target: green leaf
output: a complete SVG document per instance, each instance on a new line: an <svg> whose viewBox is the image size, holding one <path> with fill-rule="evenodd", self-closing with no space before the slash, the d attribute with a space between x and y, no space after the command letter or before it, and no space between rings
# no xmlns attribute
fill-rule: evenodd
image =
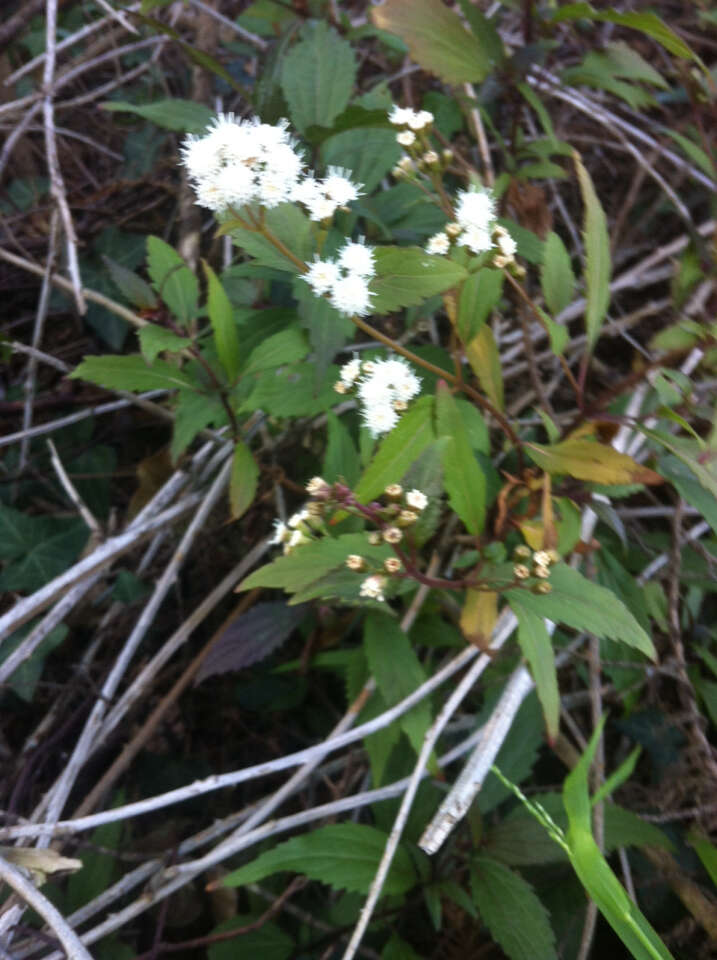
<svg viewBox="0 0 717 960"><path fill-rule="evenodd" d="M588 774L604 724L603 720L597 727L585 752L576 766L565 780L563 791L563 800L569 823L567 838L570 860L583 886L600 911L636 960L672 960L671 955L647 920L631 900L602 855L592 835L591 806L588 790Z"/></svg>
<svg viewBox="0 0 717 960"><path fill-rule="evenodd" d="M361 471L360 461L354 442L348 429L340 419L330 410L327 415L327 425L328 435L327 444L322 475L327 482L332 483L342 478L351 488L357 482Z"/></svg>
<svg viewBox="0 0 717 960"><path fill-rule="evenodd" d="M157 299L150 285L134 272L115 260L103 254L102 259L109 271L113 281L119 292L131 303L139 309L154 309L157 305Z"/></svg>
<svg viewBox="0 0 717 960"><path fill-rule="evenodd" d="M665 129L664 132L669 136L680 146L687 157L710 178L714 178L716 173L714 162L706 152L692 140L676 131Z"/></svg>
<svg viewBox="0 0 717 960"><path fill-rule="evenodd" d="M519 605L556 623L562 623L575 629L589 632L600 638L612 638L640 651L652 660L656 660L656 652L650 638L629 610L613 592L588 580L578 572L565 564L561 563L551 569L550 581L553 591L546 595L537 595L527 590L508 590L505 595L511 607L515 596Z"/></svg>
<svg viewBox="0 0 717 960"><path fill-rule="evenodd" d="M470 365L477 377L481 388L495 406L501 411L504 406L504 388L500 355L491 327L485 323L476 335L465 346L465 353Z"/></svg>
<svg viewBox="0 0 717 960"><path fill-rule="evenodd" d="M302 132L312 125L330 127L335 119L346 107L350 98L356 74L356 64L353 51L350 45L322 20L308 23L302 31L302 38L285 57L281 75L281 86L288 105L292 122Z"/></svg>
<svg viewBox="0 0 717 960"><path fill-rule="evenodd" d="M265 211L264 219L266 227L299 260L305 262L311 258L314 251L312 222L294 203L284 203L272 209ZM238 225L236 221L230 219L217 231L218 235L229 234L237 246L252 256L256 264L299 275L301 271L295 262L272 243L266 236Z"/></svg>
<svg viewBox="0 0 717 960"><path fill-rule="evenodd" d="M62 573L74 563L89 539L89 530L82 520L66 518L47 518L53 521L37 529L41 536L31 546L27 544L20 558L9 564L0 575L0 590L29 592L37 590Z"/></svg>
<svg viewBox="0 0 717 960"><path fill-rule="evenodd" d="M382 440L376 453L355 490L355 495L359 502L367 502L382 492L389 484L399 482L411 466L435 438L432 421L433 411L433 398L426 396L418 399L406 413L402 415L396 427Z"/></svg>
<svg viewBox="0 0 717 960"><path fill-rule="evenodd" d="M273 369L282 365L296 362L306 356L308 349L305 337L296 327L290 327L269 337L258 345L252 352L248 359L243 373L247 374L269 369Z"/></svg>
<svg viewBox="0 0 717 960"><path fill-rule="evenodd" d="M555 233L551 231L544 243L544 253L541 271L541 287L546 304L551 313L556 317L572 300L575 289L575 279L572 268L570 257L560 237Z"/></svg>
<svg viewBox="0 0 717 960"><path fill-rule="evenodd" d="M557 960L554 935L550 925L547 912L530 885L521 877L502 864L488 857L481 856L474 858L471 872L471 884L474 901L493 938L511 960Z"/></svg>
<svg viewBox="0 0 717 960"><path fill-rule="evenodd" d="M319 391L315 390L313 365L301 362L260 373L256 385L247 399L241 405L241 413L262 409L271 415L281 417L294 417L322 413L336 403L337 395L333 388L333 383L337 378L337 367L332 367L325 383Z"/></svg>
<svg viewBox="0 0 717 960"><path fill-rule="evenodd" d="M164 351L179 352L192 343L191 338L182 337L163 327L150 323L137 331L141 352L147 364L152 365L159 353Z"/></svg>
<svg viewBox="0 0 717 960"><path fill-rule="evenodd" d="M444 484L451 505L471 534L477 536L482 532L485 520L485 479L470 445L468 434L461 415L461 411L444 382L439 382L436 400L436 431L438 438L443 440L441 452L441 463L443 470Z"/></svg>
<svg viewBox="0 0 717 960"><path fill-rule="evenodd" d="M549 740L553 744L559 732L560 702L555 661L551 639L543 619L530 610L522 606L519 599L520 591L514 591L511 597L511 607L518 620L518 639L522 652L529 664L543 710Z"/></svg>
<svg viewBox="0 0 717 960"><path fill-rule="evenodd" d="M4 504L0 503L0 560L11 560L17 557L22 557L35 541L42 540L42 533L45 529L46 525L41 518L28 515Z"/></svg>
<svg viewBox="0 0 717 960"><path fill-rule="evenodd" d="M147 269L155 289L163 301L179 321L186 327L196 316L198 307L199 291L197 279L180 256L172 247L156 236L147 236Z"/></svg>
<svg viewBox="0 0 717 960"><path fill-rule="evenodd" d="M252 503L257 489L259 474L259 469L251 452L244 442L238 441L235 447L232 463L229 492L230 508L232 517L235 521L245 512Z"/></svg>
<svg viewBox="0 0 717 960"><path fill-rule="evenodd" d="M64 640L68 632L68 627L64 624L59 624L43 639L30 656L21 663L14 671L9 679L8 684L15 694L27 703L31 703L38 683L43 673L45 660L49 653ZM3 642L0 652L0 662L4 662L17 648L37 624L37 620L22 627Z"/></svg>
<svg viewBox="0 0 717 960"><path fill-rule="evenodd" d="M186 449L198 433L210 424L221 425L226 421L226 413L219 397L215 394L209 395L201 394L193 390L180 390L178 394L175 409L175 419L170 452L172 462L176 463L179 457Z"/></svg>
<svg viewBox="0 0 717 960"><path fill-rule="evenodd" d="M427 678L407 635L394 620L377 613L369 613L364 623L363 646L370 670L387 706L391 707L415 691ZM424 699L400 718L399 723L417 754L421 751L424 736L431 722L431 709L429 700Z"/></svg>
<svg viewBox="0 0 717 960"><path fill-rule="evenodd" d="M461 283L468 276L464 267L444 257L431 256L418 247L401 247L385 246L376 249L376 277L370 285L374 295L372 311L377 314L391 313L405 306L417 305L427 298L445 291Z"/></svg>
<svg viewBox="0 0 717 960"><path fill-rule="evenodd" d="M449 84L480 83L486 78L492 65L490 37L485 45L478 36L466 31L458 15L447 7L439 0L388 0L383 4L372 9L372 20L378 28L400 36L407 46L411 57L424 69L436 75Z"/></svg>
<svg viewBox="0 0 717 960"><path fill-rule="evenodd" d="M237 377L240 365L240 353L239 338L231 304L218 278L210 266L204 260L203 264L208 284L208 311L218 357L230 382L234 381Z"/></svg>
<svg viewBox="0 0 717 960"><path fill-rule="evenodd" d="M263 922L256 926L262 911L252 914L238 914L220 924L211 931L209 937L210 945L207 950L208 960L236 960L242 954L248 958L261 958L261 960L289 960L295 950L294 940L277 925L271 922ZM214 939L214 935L228 932L240 928L250 928L236 937L228 939Z"/></svg>
<svg viewBox="0 0 717 960"><path fill-rule="evenodd" d="M658 17L653 13L620 13L613 9L597 12L586 1L562 5L552 17L553 22L582 19L609 22L635 29L654 39L670 52L680 57L699 61L689 46Z"/></svg>
<svg viewBox="0 0 717 960"><path fill-rule="evenodd" d="M343 534L336 538L326 538L303 545L286 556L281 556L250 574L239 586L242 591L256 587L281 588L288 592L294 592L309 585L328 572L345 566L346 557L350 554L357 554L369 559L377 558L379 566L388 552L386 546L373 547L369 545L366 534Z"/></svg>
<svg viewBox="0 0 717 960"><path fill-rule="evenodd" d="M469 275L461 289L458 303L457 326L461 340L465 343L470 342L477 334L499 302L502 294L503 280L503 271L489 268L484 268L474 273Z"/></svg>
<svg viewBox="0 0 717 960"><path fill-rule="evenodd" d="M158 389L173 390L179 388L192 389L196 386L189 376L170 363L156 359L150 368L140 355L118 356L107 355L86 357L68 377L72 379L84 379L110 389L134 391L142 391Z"/></svg>
<svg viewBox="0 0 717 960"><path fill-rule="evenodd" d="M704 834L700 833L699 830L693 827L688 834L687 839L690 844L696 851L705 869L708 873L713 883L717 886L717 849Z"/></svg>
<svg viewBox="0 0 717 960"><path fill-rule="evenodd" d="M381 953L381 960L422 960L419 956L407 942L402 939L394 932Z"/></svg>
<svg viewBox="0 0 717 960"><path fill-rule="evenodd" d="M392 753L402 737L402 730L399 721L395 721L385 727L365 737L363 741L369 760L373 787L377 788L383 785L386 768ZM388 709L388 705L379 691L375 691L366 706L361 712L359 719L359 723L369 722Z"/></svg>
<svg viewBox="0 0 717 960"><path fill-rule="evenodd" d="M395 129L362 127L342 131L326 139L321 145L320 154L322 163L326 166L333 165L347 168L352 171L352 180L363 184L366 194L372 193L384 177L396 164L403 154L401 147L397 144Z"/></svg>
<svg viewBox="0 0 717 960"><path fill-rule="evenodd" d="M381 830L365 825L347 823L322 827L284 842L223 879L223 885L234 887L256 882L279 871L296 872L329 885L336 889L366 894L373 879L388 838ZM383 895L398 895L410 889L417 879L409 854L399 845L383 889Z"/></svg>
<svg viewBox="0 0 717 960"><path fill-rule="evenodd" d="M324 380L329 367L336 354L353 335L355 328L350 318L337 311L326 298L315 296L307 284L299 280L294 286L298 288L299 314L304 325L308 330L312 351L316 386L320 385Z"/></svg>
<svg viewBox="0 0 717 960"><path fill-rule="evenodd" d="M599 201L589 174L577 153L574 153L574 161L585 209L583 232L586 262L585 269L586 303L585 321L589 350L592 350L598 338L606 315L610 297L609 285L611 268L610 255L610 243L605 214Z"/></svg>
<svg viewBox="0 0 717 960"><path fill-rule="evenodd" d="M126 112L135 114L154 123L163 128L179 132L198 133L203 132L214 116L213 111L203 104L193 101L175 98L170 98L150 104L137 105L124 101L106 101L101 104L102 109L114 112Z"/></svg>
<svg viewBox="0 0 717 960"><path fill-rule="evenodd" d="M667 456L660 459L658 463L658 472L673 484L679 493L689 505L696 508L717 534L717 499L702 484L687 464L675 456Z"/></svg>

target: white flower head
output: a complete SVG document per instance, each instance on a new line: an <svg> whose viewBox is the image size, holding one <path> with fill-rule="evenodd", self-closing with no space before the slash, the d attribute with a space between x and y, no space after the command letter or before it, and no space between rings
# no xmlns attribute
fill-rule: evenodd
<svg viewBox="0 0 717 960"><path fill-rule="evenodd" d="M269 543L272 545L277 545L287 543L291 534L291 532L286 524L285 524L279 519L274 520L274 534Z"/></svg>
<svg viewBox="0 0 717 960"><path fill-rule="evenodd" d="M393 429L398 422L399 416L390 403L377 403L365 406L362 412L363 423L374 438Z"/></svg>
<svg viewBox="0 0 717 960"><path fill-rule="evenodd" d="M334 201L337 205L342 206L350 202L357 200L361 193L362 185L353 183L350 178L351 171L343 168L329 166L327 176L323 181L323 189L328 198Z"/></svg>
<svg viewBox="0 0 717 960"><path fill-rule="evenodd" d="M321 194L321 187L318 181L312 176L307 176L297 182L293 188L291 194L291 199L296 202L302 203L303 205L308 206Z"/></svg>
<svg viewBox="0 0 717 960"><path fill-rule="evenodd" d="M428 498L424 493L417 489L412 489L406 493L405 499L407 507L420 512L420 511L424 510L428 503Z"/></svg>
<svg viewBox="0 0 717 960"><path fill-rule="evenodd" d="M409 147L415 142L416 138L415 134L410 130L406 130L399 132L396 136L396 140L398 144L404 147Z"/></svg>
<svg viewBox="0 0 717 960"><path fill-rule="evenodd" d="M460 191L457 196L456 213L456 221L465 230L473 228L484 232L491 230L495 219L495 200L493 195L490 191L477 189L466 191Z"/></svg>
<svg viewBox="0 0 717 960"><path fill-rule="evenodd" d="M340 271L338 265L332 261L324 261L317 259L310 265L308 271L301 277L309 284L316 295L321 295L327 293L332 290L334 286L340 278Z"/></svg>
<svg viewBox="0 0 717 960"><path fill-rule="evenodd" d="M450 249L450 239L446 233L441 231L429 238L425 248L427 253L433 255L444 255L448 253Z"/></svg>
<svg viewBox="0 0 717 960"><path fill-rule="evenodd" d="M407 126L413 116L413 110L409 108L404 108L394 105L391 110L388 118L390 123L397 126Z"/></svg>
<svg viewBox="0 0 717 960"><path fill-rule="evenodd" d="M291 516L287 522L287 526L293 530L296 530L309 516L308 510L305 507Z"/></svg>
<svg viewBox="0 0 717 960"><path fill-rule="evenodd" d="M339 371L342 384L347 388L351 388L360 375L361 367L360 361L356 356L352 360L342 365Z"/></svg>
<svg viewBox="0 0 717 960"><path fill-rule="evenodd" d="M185 139L180 151L183 163L187 170L189 176L194 179L201 179L213 176L221 169L221 162L216 149L207 137L199 137L191 135Z"/></svg>
<svg viewBox="0 0 717 960"><path fill-rule="evenodd" d="M381 601L385 600L384 591L386 584L386 578L380 575L371 575L362 582L360 588L360 596Z"/></svg>
<svg viewBox="0 0 717 960"><path fill-rule="evenodd" d="M470 226L462 232L457 241L458 246L465 246L474 253L477 254L490 250L492 246L492 237L489 231L478 226Z"/></svg>
<svg viewBox="0 0 717 960"><path fill-rule="evenodd" d="M423 129L434 121L434 116L431 112L424 110L416 112L411 110L411 116L407 122L411 130L418 131Z"/></svg>
<svg viewBox="0 0 717 960"><path fill-rule="evenodd" d="M330 297L330 301L337 310L349 316L354 315L361 316L368 315L371 311L371 294L367 280L356 273L349 273L334 284Z"/></svg>
<svg viewBox="0 0 717 960"><path fill-rule="evenodd" d="M497 244L500 251L503 256L512 259L517 251L517 245L512 236L506 232L498 235L497 240Z"/></svg>
<svg viewBox="0 0 717 960"><path fill-rule="evenodd" d="M364 278L372 278L375 274L374 249L360 242L348 241L339 252L339 264L347 271Z"/></svg>

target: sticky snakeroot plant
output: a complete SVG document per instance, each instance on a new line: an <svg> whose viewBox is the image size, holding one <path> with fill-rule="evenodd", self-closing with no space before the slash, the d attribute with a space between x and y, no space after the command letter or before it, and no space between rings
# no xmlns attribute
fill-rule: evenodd
<svg viewBox="0 0 717 960"><path fill-rule="evenodd" d="M612 571L611 587L596 584L578 571L580 556L598 551L593 527L611 489L635 493L665 480L600 426L636 427L638 410L625 405L636 378L588 402L590 360L608 311L609 251L605 217L587 171L576 154L573 159L585 212L586 329L581 355L565 357L570 331L557 318L574 297L573 265L557 233L543 239L505 217L504 179L492 188L435 129L432 112L392 106L384 119L401 152L386 168L394 179L368 191L344 165L313 171L288 124L218 115L203 134L186 137L180 161L200 207L210 211L239 258L219 275L203 262L204 298L197 277L170 246L155 236L147 241L147 282L132 274L141 355L86 358L73 375L116 389L165 389L174 422L170 456L177 462L198 436L230 438L234 451L228 499L235 520L251 509L277 555L245 579L240 588L283 589L293 605L312 602L365 613L365 659L386 702L394 702L399 674L404 697L425 680L423 667L395 620L431 589L445 629L453 619L465 641L486 648L507 617L536 686L549 741L558 736L560 705L555 657L547 624L559 624L624 644L637 656L656 657L652 640L613 586L622 575ZM502 346L488 319L495 310L516 321L510 342L522 345L532 376L530 388L540 419L527 421L505 407ZM534 356L536 338L545 339L576 413L568 421L556 418ZM264 456L267 445L292 443L292 433L305 439L295 445L295 475L279 480ZM401 728L417 752L433 719L426 700ZM375 786L380 786L394 742L368 746ZM700 478L695 450L672 446L653 429L650 442L674 451ZM406 230L385 200L422 211ZM275 520L265 505L272 484L286 488L275 498L282 515ZM498 879L515 875L492 860ZM294 512L285 511L284 495L295 497ZM229 882L251 882L241 869Z"/></svg>

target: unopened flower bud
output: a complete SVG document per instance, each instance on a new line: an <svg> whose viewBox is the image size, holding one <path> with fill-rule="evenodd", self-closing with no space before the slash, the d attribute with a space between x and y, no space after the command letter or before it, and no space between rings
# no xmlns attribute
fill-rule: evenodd
<svg viewBox="0 0 717 960"><path fill-rule="evenodd" d="M534 576L544 580L548 579L550 575L550 571L547 566L543 566L536 564L533 568L532 572Z"/></svg>
<svg viewBox="0 0 717 960"><path fill-rule="evenodd" d="M368 374L375 372L376 368L376 364L372 361L364 361L361 366L362 372Z"/></svg>
<svg viewBox="0 0 717 960"><path fill-rule="evenodd" d="M522 564L516 564L513 569L514 576L520 580L528 579L530 576L530 570L526 565Z"/></svg>
<svg viewBox="0 0 717 960"><path fill-rule="evenodd" d="M399 543L403 538L402 530L395 526L390 526L385 529L382 534L384 542L395 545Z"/></svg>
<svg viewBox="0 0 717 960"><path fill-rule="evenodd" d="M377 575L371 575L362 582L360 589L360 596L383 601L385 598L383 592L386 584L386 580L383 576Z"/></svg>
<svg viewBox="0 0 717 960"><path fill-rule="evenodd" d="M532 558L534 563L540 566L546 567L550 565L550 559L549 555L547 551L541 550L534 553Z"/></svg>
<svg viewBox="0 0 717 960"><path fill-rule="evenodd" d="M502 269L506 267L511 261L507 258L500 254L496 254L493 258L492 262L494 267L498 269Z"/></svg>
<svg viewBox="0 0 717 960"><path fill-rule="evenodd" d="M362 571L365 567L365 563L364 558L359 555L351 554L346 559L346 565L348 569L355 571Z"/></svg>
<svg viewBox="0 0 717 960"><path fill-rule="evenodd" d="M306 485L306 491L310 496L314 496L329 489L329 485L321 476L314 476Z"/></svg>
<svg viewBox="0 0 717 960"><path fill-rule="evenodd" d="M396 135L396 140L398 144L404 147L409 147L414 144L416 138L415 134L410 130L404 130Z"/></svg>
<svg viewBox="0 0 717 960"><path fill-rule="evenodd" d="M521 560L530 558L532 553L531 549L525 544L521 544L516 547L513 552L513 555L516 560L520 559Z"/></svg>
<svg viewBox="0 0 717 960"><path fill-rule="evenodd" d="M427 166L437 166L439 162L439 158L437 153L433 150L429 150L424 154L422 158L422 162Z"/></svg>
<svg viewBox="0 0 717 960"><path fill-rule="evenodd" d="M344 395L349 391L346 385L339 380L335 383L333 388L335 392L339 394Z"/></svg>
<svg viewBox="0 0 717 960"><path fill-rule="evenodd" d="M403 492L403 489L401 485L397 483L394 483L387 486L384 491L385 495L391 499L397 499L401 497Z"/></svg>
<svg viewBox="0 0 717 960"><path fill-rule="evenodd" d="M444 163L449 163L454 159L454 153L451 149L447 148L442 150L441 157Z"/></svg>
<svg viewBox="0 0 717 960"><path fill-rule="evenodd" d="M306 505L306 510L308 515L308 519L313 520L319 520L323 518L325 504L321 501L311 501Z"/></svg>
<svg viewBox="0 0 717 960"><path fill-rule="evenodd" d="M559 562L561 558L559 552L555 549L550 549L546 551L548 556L550 565L553 565Z"/></svg>
<svg viewBox="0 0 717 960"><path fill-rule="evenodd" d="M368 534L368 541L370 545L376 546L382 544L382 538L380 532L376 531L373 531Z"/></svg>
<svg viewBox="0 0 717 960"><path fill-rule="evenodd" d="M388 574L393 574L398 573L401 569L402 564L398 558L394 557L388 557L384 562L384 568Z"/></svg>
<svg viewBox="0 0 717 960"><path fill-rule="evenodd" d="M418 513L412 510L401 510L396 521L399 527L408 527L415 523L418 519Z"/></svg>
<svg viewBox="0 0 717 960"><path fill-rule="evenodd" d="M447 233L449 237L454 238L458 237L462 231L462 227L456 222L452 222L447 224L444 228L445 233Z"/></svg>
<svg viewBox="0 0 717 960"><path fill-rule="evenodd" d="M532 592L539 594L548 594L552 592L552 585L547 581L544 580L532 586Z"/></svg>

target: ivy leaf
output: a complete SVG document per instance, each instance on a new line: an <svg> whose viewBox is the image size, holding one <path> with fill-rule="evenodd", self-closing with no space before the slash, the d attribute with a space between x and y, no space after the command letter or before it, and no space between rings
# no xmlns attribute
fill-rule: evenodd
<svg viewBox="0 0 717 960"><path fill-rule="evenodd" d="M245 443L240 441L236 444L233 456L229 489L229 496L231 516L236 520L246 511L253 501L257 488L259 476L259 469L251 452Z"/></svg>
<svg viewBox="0 0 717 960"><path fill-rule="evenodd" d="M238 334L231 304L218 278L210 266L204 260L203 264L208 284L208 313L214 336L214 341L219 360L230 382L236 379L240 364L240 351Z"/></svg>
<svg viewBox="0 0 717 960"><path fill-rule="evenodd" d="M373 292L372 311L377 314L387 314L406 306L418 305L427 298L456 286L466 279L467 275L465 268L447 258L430 255L418 247L402 247L386 246L375 249L377 277L370 283Z"/></svg>
<svg viewBox="0 0 717 960"><path fill-rule="evenodd" d="M610 590L592 582L565 564L561 563L551 569L550 582L553 588L550 594L536 595L527 590L508 590L505 595L511 605L515 599L518 606L531 611L539 617L544 617L557 624L562 623L575 629L589 632L600 638L612 638L640 651L653 660L658 658L651 639L622 601Z"/></svg>
<svg viewBox="0 0 717 960"><path fill-rule="evenodd" d="M359 502L367 502L380 493L391 483L399 482L411 466L435 438L432 421L433 405L433 397L426 396L418 399L400 419L397 425L383 440L355 490L355 494Z"/></svg>
<svg viewBox="0 0 717 960"><path fill-rule="evenodd" d="M536 464L549 474L566 474L580 480L612 485L638 483L653 485L662 483L663 479L660 475L636 462L633 458L617 451L611 446L586 438L567 439L550 447L532 443L525 444L527 453Z"/></svg>
<svg viewBox="0 0 717 960"><path fill-rule="evenodd" d="M488 48L482 44L478 37L466 31L458 15L447 7L439 0L387 0L383 5L372 8L373 23L379 28L398 35L406 44L413 60L426 70L436 75L449 84L481 83L488 74L492 63Z"/></svg>
<svg viewBox="0 0 717 960"><path fill-rule="evenodd" d="M346 108L352 91L357 69L354 53L351 46L323 21L309 22L302 31L302 38L284 58L281 76L281 86L288 105L292 121L296 128L304 132L311 126L330 127L337 116Z"/></svg>
<svg viewBox="0 0 717 960"><path fill-rule="evenodd" d="M488 857L480 856L474 859L471 871L471 886L474 900L482 918L494 939L511 960L557 960L554 935L548 919L548 912L536 895L532 887L524 879L504 865Z"/></svg>
<svg viewBox="0 0 717 960"><path fill-rule="evenodd" d="M171 390L179 388L192 389L196 386L189 376L167 361L156 360L150 368L140 355L118 356L87 356L68 377L72 379L83 379L110 389L134 391L142 391L158 389Z"/></svg>
<svg viewBox="0 0 717 960"><path fill-rule="evenodd" d="M443 470L444 484L451 505L471 534L478 535L482 532L485 519L485 478L472 451L467 432L461 413L445 382L439 381L436 399L436 432L439 439L443 440L441 451L441 463Z"/></svg>
<svg viewBox="0 0 717 960"><path fill-rule="evenodd" d="M586 303L585 317L588 349L592 350L598 338L606 315L610 297L609 283L611 267L610 256L610 244L606 218L589 174L577 153L573 155L585 210L583 231L586 261L585 269Z"/></svg>
<svg viewBox="0 0 717 960"><path fill-rule="evenodd" d="M152 365L159 353L164 351L179 352L192 343L191 338L182 337L167 329L154 324L148 323L147 325L139 329L137 333L142 354L148 365Z"/></svg>
<svg viewBox="0 0 717 960"><path fill-rule="evenodd" d="M156 236L147 236L147 269L156 291L173 314L185 327L197 316L199 292L197 279L181 257L172 247Z"/></svg>
<svg viewBox="0 0 717 960"><path fill-rule="evenodd" d="M0 590L29 592L37 590L65 571L76 559L86 544L89 536L88 528L82 520L66 518L50 518L52 522L38 526L33 544L26 546L21 556L6 567L0 576Z"/></svg>
<svg viewBox="0 0 717 960"><path fill-rule="evenodd" d="M335 889L366 894L373 879L388 839L387 835L378 829L365 825L348 823L326 826L289 840L261 855L255 860L223 878L222 885L233 887L255 883L279 871L291 871L328 884ZM416 883L416 875L410 856L405 849L399 845L383 889L383 895L399 895L410 889Z"/></svg>

